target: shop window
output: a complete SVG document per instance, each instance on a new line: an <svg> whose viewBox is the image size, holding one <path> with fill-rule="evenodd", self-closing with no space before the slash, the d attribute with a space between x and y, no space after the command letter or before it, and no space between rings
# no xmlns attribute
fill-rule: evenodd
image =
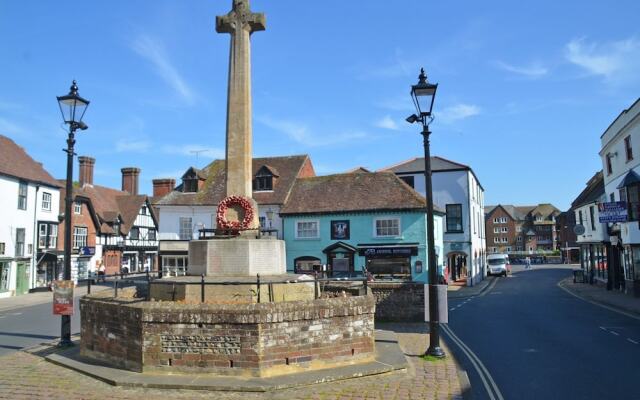
<svg viewBox="0 0 640 400"><path fill-rule="evenodd" d="M296 230L295 237L298 239L302 239L319 238L319 221L296 221Z"/></svg>
<svg viewBox="0 0 640 400"><path fill-rule="evenodd" d="M9 287L9 268L10 264L7 262L0 262L0 292L3 292L8 291Z"/></svg>
<svg viewBox="0 0 640 400"><path fill-rule="evenodd" d="M374 237L396 237L400 236L401 232L400 225L400 218L376 218L374 221Z"/></svg>
<svg viewBox="0 0 640 400"><path fill-rule="evenodd" d="M307 273L321 272L322 265L320 259L316 257L308 256L302 256L294 260L294 273L304 274Z"/></svg>

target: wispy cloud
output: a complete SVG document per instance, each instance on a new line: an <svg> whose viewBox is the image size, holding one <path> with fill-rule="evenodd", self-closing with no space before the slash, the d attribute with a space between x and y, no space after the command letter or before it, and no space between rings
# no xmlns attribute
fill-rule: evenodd
<svg viewBox="0 0 640 400"><path fill-rule="evenodd" d="M518 66L507 63L499 60L492 63L499 68L508 72L519 75L529 78L537 78L541 77L545 75L549 72L547 68L543 66L539 63L533 63L528 65L522 66Z"/></svg>
<svg viewBox="0 0 640 400"><path fill-rule="evenodd" d="M381 119L375 122L374 125L375 126L379 128L387 129L392 130L399 130L399 126L388 114Z"/></svg>
<svg viewBox="0 0 640 400"><path fill-rule="evenodd" d="M131 139L121 139L116 142L116 152L125 152L144 153L148 151L152 147L152 143L146 140L140 139L141 140Z"/></svg>
<svg viewBox="0 0 640 400"><path fill-rule="evenodd" d="M225 153L224 149L217 148L198 145L192 144L194 145L182 145L176 146L166 145L162 147L162 152L166 154L170 154L188 156L194 156L198 158L200 157L214 159L221 159L225 157Z"/></svg>
<svg viewBox="0 0 640 400"><path fill-rule="evenodd" d="M580 67L590 75L602 76L607 81L613 83L622 83L640 80L638 73L640 66L640 41L635 36L624 40L601 43L593 42L587 42L586 38L575 39L569 42L565 47L565 56L568 61Z"/></svg>
<svg viewBox="0 0 640 400"><path fill-rule="evenodd" d="M354 68L352 69L357 72L357 78L362 79L370 79L391 78L405 76L410 76L415 73L416 63L406 57L401 49L396 49L392 60L386 64L377 64L376 66L364 68L360 67Z"/></svg>
<svg viewBox="0 0 640 400"><path fill-rule="evenodd" d="M162 43L146 35L140 35L132 42L131 47L135 52L152 63L155 68L156 73L190 105L194 105L196 97L193 91L180 74L172 63Z"/></svg>
<svg viewBox="0 0 640 400"><path fill-rule="evenodd" d="M283 119L276 119L265 115L256 117L257 121L274 130L282 133L297 143L311 147L318 147L338 144L352 141L356 139L361 139L367 136L366 132L358 131L346 131L338 133L320 133L312 131L306 124L295 121Z"/></svg>
<svg viewBox="0 0 640 400"><path fill-rule="evenodd" d="M4 118L0 117L0 134L13 135L18 135L24 132L23 128L17 124Z"/></svg>
<svg viewBox="0 0 640 400"><path fill-rule="evenodd" d="M439 112L435 115L437 119L445 123L452 123L480 114L481 110L478 106L460 103L446 108Z"/></svg>

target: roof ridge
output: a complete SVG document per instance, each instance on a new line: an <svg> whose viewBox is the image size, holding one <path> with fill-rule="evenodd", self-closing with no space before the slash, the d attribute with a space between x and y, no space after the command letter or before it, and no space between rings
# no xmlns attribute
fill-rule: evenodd
<svg viewBox="0 0 640 400"><path fill-rule="evenodd" d="M400 166L404 164L408 164L409 163L417 160L422 157L413 157L413 158L403 161L399 162L384 168L379 169L378 172L389 170L396 167Z"/></svg>

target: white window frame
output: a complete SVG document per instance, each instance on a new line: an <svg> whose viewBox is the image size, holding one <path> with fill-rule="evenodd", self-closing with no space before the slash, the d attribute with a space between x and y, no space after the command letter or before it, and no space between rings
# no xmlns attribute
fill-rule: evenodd
<svg viewBox="0 0 640 400"><path fill-rule="evenodd" d="M49 211L51 211L52 198L52 194L48 192L43 192L42 195L42 201L41 206L42 210Z"/></svg>
<svg viewBox="0 0 640 400"><path fill-rule="evenodd" d="M500 227L494 227L494 234L500 233Z"/></svg>
<svg viewBox="0 0 640 400"><path fill-rule="evenodd" d="M295 239L319 239L320 237L320 221L317 219L305 219L301 220L296 220L294 221ZM308 223L315 223L316 228L316 232L315 236L301 236L300 233L300 224L305 224Z"/></svg>
<svg viewBox="0 0 640 400"><path fill-rule="evenodd" d="M401 237L402 231L401 218L398 216L386 216L382 217L378 217L373 219L373 237L378 238L396 238ZM378 221L397 221L397 226L398 230L397 234L381 235L378 234ZM387 227L388 230L393 227Z"/></svg>
<svg viewBox="0 0 640 400"><path fill-rule="evenodd" d="M193 221L192 217L180 217L179 220L179 236L180 240L192 240L193 238ZM188 234L186 228L185 230L182 223L187 220L189 221L189 227Z"/></svg>
<svg viewBox="0 0 640 400"><path fill-rule="evenodd" d="M78 202L74 202L74 214L79 215L81 215L82 209L82 203Z"/></svg>
<svg viewBox="0 0 640 400"><path fill-rule="evenodd" d="M74 226L73 231L73 248L87 247L88 231L88 227Z"/></svg>
<svg viewBox="0 0 640 400"><path fill-rule="evenodd" d="M501 230L502 233L508 233L508 227L502 227Z"/></svg>

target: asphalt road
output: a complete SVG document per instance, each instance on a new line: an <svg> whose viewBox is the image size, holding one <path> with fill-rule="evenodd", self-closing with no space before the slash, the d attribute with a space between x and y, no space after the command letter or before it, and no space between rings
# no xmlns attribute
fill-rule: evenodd
<svg viewBox="0 0 640 400"><path fill-rule="evenodd" d="M474 399L640 399L640 321L585 302L567 293L556 285L559 281L571 275L571 269L562 266L538 267L525 271L516 267L511 277L501 278L484 293L471 298L450 300L449 305L449 323L443 330L445 340L469 375ZM463 352L460 341L470 350ZM447 327L454 335L445 333ZM488 373L483 373L482 364Z"/></svg>
<svg viewBox="0 0 640 400"><path fill-rule="evenodd" d="M49 342L60 337L61 317L52 315L52 303L45 303L26 307L16 308L0 311L0 356L16 351L22 348L39 344L43 342ZM75 309L76 313L72 317L71 334L79 333L80 327L80 322L78 301L79 297L75 297Z"/></svg>

